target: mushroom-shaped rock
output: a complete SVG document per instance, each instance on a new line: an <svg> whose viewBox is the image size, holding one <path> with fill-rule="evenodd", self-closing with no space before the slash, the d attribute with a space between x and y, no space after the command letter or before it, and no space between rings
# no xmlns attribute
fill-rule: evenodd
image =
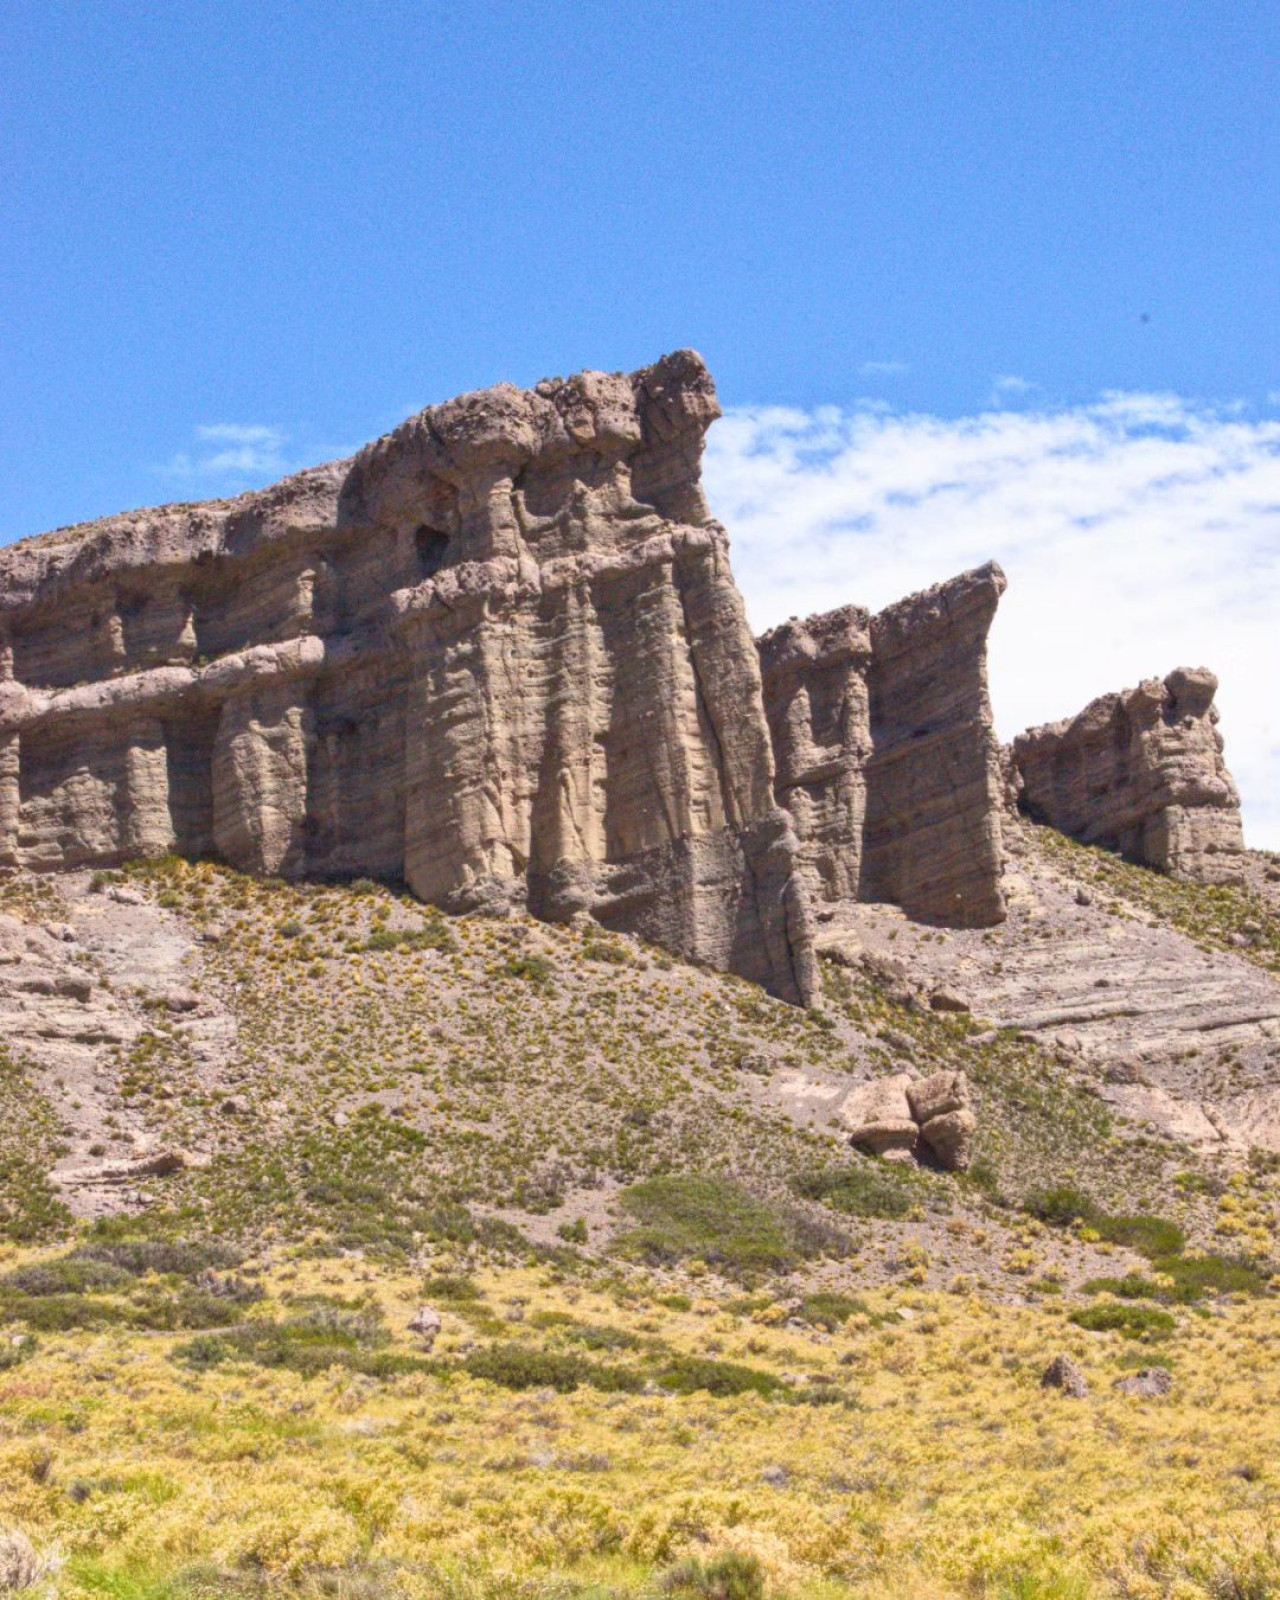
<svg viewBox="0 0 1280 1600"><path fill-rule="evenodd" d="M1071 1357L1065 1354L1059 1354L1050 1363L1042 1375L1041 1386L1045 1388L1057 1388L1070 1398L1083 1399L1088 1398L1089 1388L1087 1380L1081 1368Z"/></svg>
<svg viewBox="0 0 1280 1600"><path fill-rule="evenodd" d="M442 1328L442 1321L439 1313L432 1307L423 1305L418 1310L408 1324L408 1331L416 1335L425 1350L431 1350Z"/></svg>
<svg viewBox="0 0 1280 1600"><path fill-rule="evenodd" d="M912 1113L907 1091L912 1079L904 1073L876 1080L852 1089L841 1105L840 1116L849 1130L852 1143L886 1159L909 1160L915 1149L919 1131Z"/></svg>

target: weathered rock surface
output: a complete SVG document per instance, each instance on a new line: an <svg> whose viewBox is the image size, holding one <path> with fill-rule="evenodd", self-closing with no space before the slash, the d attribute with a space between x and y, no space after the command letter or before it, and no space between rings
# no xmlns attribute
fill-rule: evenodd
<svg viewBox="0 0 1280 1600"><path fill-rule="evenodd" d="M1070 1398L1085 1399L1089 1397L1089 1386L1083 1370L1073 1358L1065 1354L1059 1354L1048 1365L1041 1377L1041 1387L1058 1389Z"/></svg>
<svg viewBox="0 0 1280 1600"><path fill-rule="evenodd" d="M1225 767L1214 699L1218 679L1207 669L1179 668L1164 678L1097 699L1074 718L1028 730L1013 741L1012 754L1021 805L1033 817L1088 843L1104 845L1132 860L1180 878L1213 884L1242 882L1244 871L1239 795Z"/></svg>
<svg viewBox="0 0 1280 1600"><path fill-rule="evenodd" d="M870 1081L851 1090L841 1107L841 1118L848 1128L851 1143L888 1159L909 1159L917 1145L919 1130L911 1111L908 1089L912 1081L910 1075L904 1073Z"/></svg>
<svg viewBox="0 0 1280 1600"><path fill-rule="evenodd" d="M1128 1377L1116 1380L1115 1387L1119 1392L1132 1397L1143 1398L1159 1398L1167 1395L1172 1391L1173 1383L1172 1376L1168 1369L1158 1367L1142 1369Z"/></svg>
<svg viewBox="0 0 1280 1600"><path fill-rule="evenodd" d="M987 687L986 637L1006 580L997 565L989 564L889 607L874 617L854 605L776 628L759 639L766 704L777 769L776 793L796 824L803 873L816 898L879 900L899 904L914 917L962 926L987 926L1003 919L1001 830L1004 784Z"/></svg>
<svg viewBox="0 0 1280 1600"><path fill-rule="evenodd" d="M944 1170L963 1171L969 1167L977 1119L971 1108L968 1079L962 1071L945 1071L920 1080L905 1072L873 1080L853 1088L840 1106L840 1118L849 1130L851 1144L889 1160L905 1160L919 1152L921 1140Z"/></svg>
<svg viewBox="0 0 1280 1600"><path fill-rule="evenodd" d="M699 481L703 433L720 411L711 378L697 355L683 351L630 376L590 373L525 392L506 384L429 409L358 454L232 501L135 513L28 541L0 553L0 860L38 868L114 863L142 853L212 853L252 873L403 876L421 897L455 910L527 908L561 921L578 911L804 1002L817 975L791 820L777 803L756 651L728 565L726 534L709 516Z"/></svg>
<svg viewBox="0 0 1280 1600"><path fill-rule="evenodd" d="M1069 863L1031 846L1031 829L1014 822L1006 841L1017 850L1004 876L1009 918L995 930L935 929L922 939L897 907L845 903L820 943L842 937L856 942L868 970L880 964L908 970L918 993L951 987L968 999L977 1018L1032 1036L1073 1063L1122 1118L1193 1146L1280 1149L1280 982L1242 953L1214 950L1137 909L1118 914L1105 893L1081 893Z"/></svg>

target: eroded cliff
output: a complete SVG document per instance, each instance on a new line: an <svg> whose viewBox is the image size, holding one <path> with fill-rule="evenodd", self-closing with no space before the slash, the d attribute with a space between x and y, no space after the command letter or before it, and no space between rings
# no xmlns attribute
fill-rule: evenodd
<svg viewBox="0 0 1280 1600"><path fill-rule="evenodd" d="M894 902L916 917L961 926L986 926L1003 918L999 750L994 736L986 673L986 637L1006 581L999 567L991 563L896 604L875 616L851 606L779 627L759 639L767 712L774 747L777 797L792 817L800 845L801 868L811 894L822 900L864 899Z"/></svg>
<svg viewBox="0 0 1280 1600"><path fill-rule="evenodd" d="M1225 765L1214 698L1218 680L1209 669L1178 668L1163 679L1146 680L1136 688L1099 697L1075 717L1029 730L1013 741L1012 756L1022 805L1033 817L1086 842L1103 845L1134 861L1178 877L1210 884L1242 882L1244 847L1238 794Z"/></svg>
<svg viewBox="0 0 1280 1600"><path fill-rule="evenodd" d="M421 897L459 911L517 905L558 920L579 911L801 1001L812 995L815 972L792 824L777 803L755 646L727 562L725 533L709 516L699 482L703 434L719 410L713 382L697 355L683 351L630 376L589 373L524 392L506 384L429 409L357 455L232 501L138 513L33 540L0 554L0 859L32 867L114 862L142 853L212 853L248 871L271 874L403 876Z"/></svg>

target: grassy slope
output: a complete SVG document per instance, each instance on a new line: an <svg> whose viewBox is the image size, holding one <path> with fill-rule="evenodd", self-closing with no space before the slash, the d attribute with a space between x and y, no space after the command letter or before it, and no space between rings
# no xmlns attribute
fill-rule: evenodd
<svg viewBox="0 0 1280 1600"><path fill-rule="evenodd" d="M252 1592L267 1580L351 1595L628 1596L664 1592L738 1599L715 1554L737 1550L741 1600L768 1595L1260 1596L1280 1581L1275 1535L1273 1300L1182 1295L1178 1260L1145 1261L1114 1214L1142 1209L1268 1269L1274 1237L1273 1175L1259 1167L1226 1184L1175 1148L1125 1137L1067 1065L1030 1043L896 1002L867 977L830 969L824 1012L809 1016L625 942L515 924L440 921L383 889L298 889L171 862L135 875L173 914L210 933L202 981L240 1020L232 1115L191 1058L180 1024L158 1012L148 1038L117 1064L121 1096L161 1137L212 1148L210 1168L157 1183L142 1217L77 1234L81 1256L41 1279L0 1282L0 1320L17 1340L0 1371L0 1519L67 1553L64 1592L128 1596ZM888 1172L808 1127L777 1087L788 1069L964 1065L978 1088L982 1125L976 1178ZM57 1137L56 1113L15 1062L0 1075L0 1146L20 1161L0 1190L25 1239L2 1265L64 1259L66 1221L40 1174ZM223 1240L238 1269L165 1277L100 1263L122 1238ZM1039 1372L1057 1350L1075 1352L1095 1387L1084 1404L1038 1389ZM1174 1396L1145 1404L1114 1392L1115 1378L1156 1360L1176 1372ZM408 1314L425 1298L444 1313L445 1331L429 1360L404 1337ZM1081 1198L1075 1223L1048 1226L1017 1204L1048 1189ZM1082 1277L1110 1276L1109 1289L1077 1292Z"/></svg>

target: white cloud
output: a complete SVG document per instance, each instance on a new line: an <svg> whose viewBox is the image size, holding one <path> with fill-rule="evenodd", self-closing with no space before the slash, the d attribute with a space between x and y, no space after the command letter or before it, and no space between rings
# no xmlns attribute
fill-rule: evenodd
<svg viewBox="0 0 1280 1600"><path fill-rule="evenodd" d="M909 369L909 364L901 361L893 360L869 360L862 362L858 369L860 375L866 377L879 377L898 376L906 373Z"/></svg>
<svg viewBox="0 0 1280 1600"><path fill-rule="evenodd" d="M996 376L993 382L993 387L996 393L1007 395L1027 394L1038 386L1023 377L1016 375L1006 374Z"/></svg>
<svg viewBox="0 0 1280 1600"><path fill-rule="evenodd" d="M194 431L197 442L196 450L176 453L160 470L165 476L187 480L222 480L237 484L262 483L287 473L291 469L282 452L288 436L275 427L230 423L199 425Z"/></svg>
<svg viewBox="0 0 1280 1600"><path fill-rule="evenodd" d="M1242 790L1249 843L1280 849L1280 421L1243 421L1234 407L1212 407L1164 394L1125 394L1071 409L999 409L957 420L908 413L771 408L731 411L710 435L706 474L711 505L733 534L735 568L756 629L853 600L876 608L987 559L998 558L1011 580L992 634L992 689L999 731L1006 740L1028 725L1073 713L1094 696L1184 664L1212 666L1221 679L1219 702L1229 764Z"/></svg>

